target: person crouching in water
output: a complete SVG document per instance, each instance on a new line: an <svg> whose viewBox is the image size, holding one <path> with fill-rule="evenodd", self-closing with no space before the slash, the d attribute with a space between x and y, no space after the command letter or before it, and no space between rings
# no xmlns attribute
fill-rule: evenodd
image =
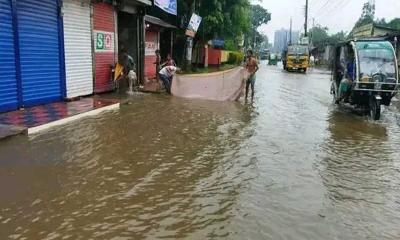
<svg viewBox="0 0 400 240"><path fill-rule="evenodd" d="M127 92L129 94L133 94L133 85L136 84L137 78L136 74L134 70L135 68L135 64L133 58L127 53L126 49L122 49L120 52L118 61L117 65L115 69L115 78L114 78L116 85L118 91L121 80L122 81L125 79L129 80L128 81L129 88Z"/></svg>
<svg viewBox="0 0 400 240"><path fill-rule="evenodd" d="M167 92L167 93L171 94L171 90L172 82L173 77L177 71L180 71L180 68L173 66L164 66L159 72L159 77L161 81L162 81Z"/></svg>
<svg viewBox="0 0 400 240"><path fill-rule="evenodd" d="M256 78L255 74L258 70L259 68L257 60L254 56L252 50L248 50L247 52L246 69L250 75L247 81L246 82L246 95L245 93L246 101L248 97L249 87L250 85L251 87L252 92L251 97L253 101L255 90L255 84Z"/></svg>

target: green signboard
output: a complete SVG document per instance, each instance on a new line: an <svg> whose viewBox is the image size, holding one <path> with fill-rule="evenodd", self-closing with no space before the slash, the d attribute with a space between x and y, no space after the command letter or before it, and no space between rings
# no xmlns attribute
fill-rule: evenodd
<svg viewBox="0 0 400 240"><path fill-rule="evenodd" d="M99 31L95 31L94 33L95 47L95 51L98 52L113 52L114 50L114 33L110 32Z"/></svg>

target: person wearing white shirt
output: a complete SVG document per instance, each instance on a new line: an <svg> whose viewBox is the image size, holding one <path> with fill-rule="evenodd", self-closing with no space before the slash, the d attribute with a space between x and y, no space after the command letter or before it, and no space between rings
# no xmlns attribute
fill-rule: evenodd
<svg viewBox="0 0 400 240"><path fill-rule="evenodd" d="M180 70L178 67L172 66L165 66L167 67L163 67L159 72L159 77L160 79L163 83L167 92L170 94L171 94L171 90L172 80L175 73Z"/></svg>

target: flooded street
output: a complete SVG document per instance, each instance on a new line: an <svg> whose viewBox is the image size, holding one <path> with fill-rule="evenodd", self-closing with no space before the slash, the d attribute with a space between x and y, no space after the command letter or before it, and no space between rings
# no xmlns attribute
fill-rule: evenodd
<svg viewBox="0 0 400 240"><path fill-rule="evenodd" d="M257 76L256 98L253 104L241 102L215 102L180 99L163 95L142 95L133 97L118 110L62 126L32 137L19 136L0 142L0 239L216 239L400 239L400 119L398 109L394 106L384 110L381 121L375 122L364 116L333 105L330 93L330 77L327 72L312 70L306 74L287 73L276 67L267 67L264 62Z"/></svg>

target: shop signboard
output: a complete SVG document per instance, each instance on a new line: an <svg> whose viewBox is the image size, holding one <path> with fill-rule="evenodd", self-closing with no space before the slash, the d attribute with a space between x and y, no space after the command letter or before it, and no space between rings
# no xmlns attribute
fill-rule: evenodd
<svg viewBox="0 0 400 240"><path fill-rule="evenodd" d="M195 14L192 14L186 31L186 35L190 37L194 38L195 35L199 27L202 20L202 17L199 16Z"/></svg>
<svg viewBox="0 0 400 240"><path fill-rule="evenodd" d="M223 39L213 39L212 42L212 46L217 47L223 47L225 42Z"/></svg>
<svg viewBox="0 0 400 240"><path fill-rule="evenodd" d="M110 32L103 31L99 31L95 30L94 33L95 48L95 52L114 52L114 33Z"/></svg>
<svg viewBox="0 0 400 240"><path fill-rule="evenodd" d="M156 55L155 51L157 50L158 46L159 45L155 42L151 41L146 41L145 44L145 56L154 56Z"/></svg>
<svg viewBox="0 0 400 240"><path fill-rule="evenodd" d="M154 0L154 5L159 7L160 8L164 11L171 14L176 15L177 15L177 0Z"/></svg>
<svg viewBox="0 0 400 240"><path fill-rule="evenodd" d="M309 45L310 42L308 37L304 37L300 39L300 44L303 45Z"/></svg>

